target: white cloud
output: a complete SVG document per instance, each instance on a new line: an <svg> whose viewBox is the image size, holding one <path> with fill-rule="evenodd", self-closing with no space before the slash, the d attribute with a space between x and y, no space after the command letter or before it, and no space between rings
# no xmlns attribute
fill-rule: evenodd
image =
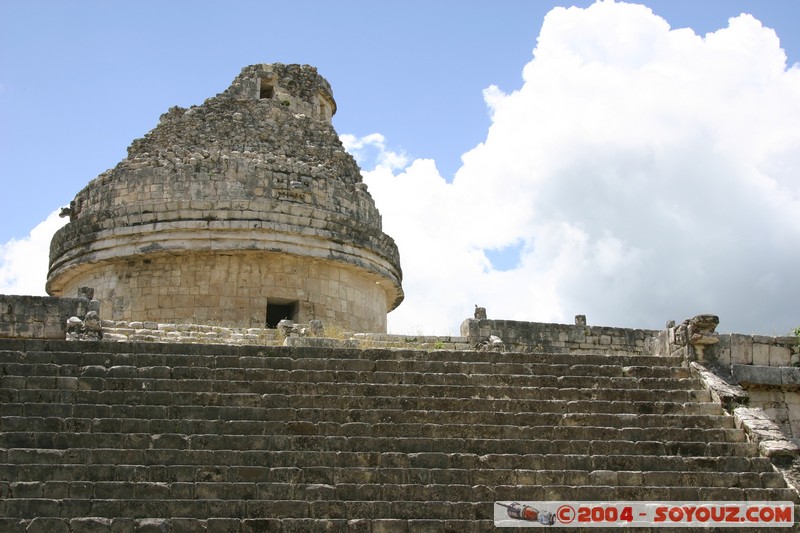
<svg viewBox="0 0 800 533"><path fill-rule="evenodd" d="M408 157L402 152L396 152L387 148L383 135L377 133L373 133L360 138L350 134L344 134L339 137L346 150L359 160L364 166L380 166L395 170L400 169L408 164Z"/></svg>
<svg viewBox="0 0 800 533"><path fill-rule="evenodd" d="M463 165L448 184L431 161L417 160L404 168L387 164L363 173L383 217L385 231L398 242L404 273L405 302L389 316L390 331L456 332L459 322L470 315L474 304L485 305L491 318L568 321L576 314L587 314L590 324L659 328L669 319L680 320L704 311L721 315L721 331L785 334L799 323L800 278L796 273L800 259L800 69L788 68L776 34L748 14L731 19L728 26L701 38L688 29L673 30L644 6L603 1L586 8L556 8L547 15L532 59L523 69L524 86L509 95L492 86L483 93L493 119L485 141L463 156ZM521 242L518 266L504 271L494 268L484 251L501 249ZM379 136L361 141L385 149L385 140Z"/></svg>
<svg viewBox="0 0 800 533"><path fill-rule="evenodd" d="M52 213L42 222L32 229L29 235L21 239L12 239L4 244L0 244L0 294L45 295L45 284L47 275L49 247L53 234L69 220L58 217L60 209Z"/></svg>

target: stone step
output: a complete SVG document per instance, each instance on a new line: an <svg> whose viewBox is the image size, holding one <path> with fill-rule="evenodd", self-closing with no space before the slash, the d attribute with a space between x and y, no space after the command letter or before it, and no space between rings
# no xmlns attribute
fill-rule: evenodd
<svg viewBox="0 0 800 533"><path fill-rule="evenodd" d="M0 531L7 533L53 532L57 533L111 531L140 531L150 533L167 531L181 533L212 533L314 532L319 531L345 533L478 533L495 530L493 519L478 520L394 519L379 518L369 519L321 518L165 518L116 518L110 519L98 517L60 518L38 518L32 519L0 518Z"/></svg>
<svg viewBox="0 0 800 533"><path fill-rule="evenodd" d="M319 395L298 396L281 394L260 395L254 394L229 396L222 394L178 395L178 405L132 405L124 403L99 403L101 396L106 400L119 397L93 391L52 390L17 391L4 396L0 405L0 416L19 417L103 418L136 418L219 419L223 405L258 408L277 411L294 419L312 417L321 421L382 421L386 415L397 415L391 420L402 421L404 412L413 412L415 417L421 412L446 412L461 418L455 420L480 421L493 414L493 420L502 421L511 416L524 420L539 413L575 413L586 412L605 413L719 415L722 411L718 404L710 402L629 401L550 399L531 399L525 400L470 398L371 397ZM259 419L273 420L268 413L256 412Z"/></svg>
<svg viewBox="0 0 800 533"><path fill-rule="evenodd" d="M106 465L93 465L85 471L74 465L64 465L71 476L63 480L19 479L9 482L0 482L0 495L5 498L121 498L126 496L218 499L258 497L259 487L263 490L266 484L327 484L332 486L367 484L412 486L417 485L500 485L509 484L522 486L567 484L572 485L656 486L675 487L681 486L759 488L786 488L782 474L774 472L704 472L677 470L638 471L634 470L615 471L609 470L483 469L338 467L250 467L224 473L211 472L207 469L187 472L195 477L171 477L166 480L142 480L135 477L124 479L98 477L89 482L82 477L88 474L97 476L114 472L118 477L132 469L123 467L113 470ZM24 468L15 469L27 473Z"/></svg>
<svg viewBox="0 0 800 533"><path fill-rule="evenodd" d="M112 366L107 359L104 363L80 366L75 364L29 362L23 354L17 354L13 361L0 361L0 371L5 375L31 376L108 377L172 378L177 379L197 378L209 379L246 380L255 379L266 380L359 381L358 373L376 374L379 380L384 373L431 374L460 375L468 377L489 376L500 378L504 376L584 376L647 378L690 378L691 374L688 368L660 366L635 366L545 363L532 362L524 363L451 362L408 360L317 359L307 358L296 359L267 357L247 359L248 366L221 367L179 364L138 366L129 364ZM382 378L394 381L394 376L390 375ZM322 378L313 376L322 373Z"/></svg>
<svg viewBox="0 0 800 533"><path fill-rule="evenodd" d="M68 342L52 341L49 351L39 351L34 349L0 350L0 362L24 362L44 365L49 364L87 366L92 365L107 366L134 366L138 367L159 366L177 367L182 366L213 368L264 368L268 360L281 361L287 365L301 359L312 359L336 361L400 361L467 364L474 363L484 364L535 363L544 364L605 366L603 365L681 367L682 359L678 357L641 355L571 354L546 354L511 352L451 351L441 350L432 351L387 349L359 349L353 350L311 347L274 347L171 345L149 344L147 350L142 350L140 344L112 343L82 344L80 353ZM14 345L14 341L5 341L4 346ZM338 369L334 366L327 369Z"/></svg>
<svg viewBox="0 0 800 533"><path fill-rule="evenodd" d="M159 419L154 416L147 418L84 418L60 417L55 409L52 417L24 416L0 416L0 429L6 433L68 432L85 433L160 432L175 432L194 433L194 431L179 431L183 421L217 419L227 420L230 424L224 433L236 433L236 421L252 422L239 425L250 430L242 434L251 434L261 426L261 433L278 434L323 434L340 435L363 434L367 425L373 425L376 433L382 430L391 432L420 431L415 426L430 426L439 431L448 426L459 432L468 431L471 426L494 432L535 429L550 434L552 429L561 426L584 428L644 428L657 429L670 428L693 429L734 429L734 418L728 415L618 414L608 413L548 413L494 414L488 411L477 413L468 412L375 410L353 411L313 409L261 408L225 408L224 417L174 417ZM201 414L212 414L216 411L201 410Z"/></svg>
<svg viewBox="0 0 800 533"><path fill-rule="evenodd" d="M447 416L450 421L464 421L474 423L486 423L487 418L504 424L512 416L519 425L529 420L536 420L537 413L593 413L659 415L724 415L720 406L712 402L698 402L578 400L530 400L526 401L460 398L406 398L374 397L368 399L368 409L363 408L367 400L362 397L345 397L312 395L300 396L271 395L267 398L260 395L237 397L242 407L263 407L267 409L283 409L292 408L303 411L296 418L314 416L315 420L344 422L361 421L381 421L391 414L393 421L419 421L429 413L434 417ZM78 393L54 391L20 391L16 394L6 394L0 407L0 416L20 417L103 418L152 418L170 416L184 420L198 406L202 407L207 404L180 405L162 409L134 405L82 403ZM30 401L16 402L21 399Z"/></svg>
<svg viewBox="0 0 800 533"><path fill-rule="evenodd" d="M644 428L620 428L565 426L560 427L544 426L521 427L460 424L394 424L350 423L343 425L332 423L279 422L246 424L220 424L221 431L204 432L180 430L193 429L190 422L161 421L157 426L155 421L145 421L137 427L138 420L109 420L107 425L116 427L103 427L102 423L95 424L90 432L57 431L53 432L8 431L0 434L0 448L44 448L59 449L95 447L121 449L165 448L196 449L207 446L213 449L240 449L249 442L261 443L266 436L312 435L330 437L397 437L465 439L471 438L552 440L596 440L650 443L658 441L696 443L746 442L746 438L740 430L673 428L664 427ZM196 424L198 430L215 429L209 424ZM168 425L179 426L177 430L166 432L153 430L171 429Z"/></svg>
<svg viewBox="0 0 800 533"><path fill-rule="evenodd" d="M157 390L181 390L184 386L191 390L217 390L220 383L238 384L240 391L254 390L265 383L288 383L300 387L304 386L329 385L357 387L364 386L475 387L486 387L496 389L521 389L535 387L568 388L661 389L691 390L700 388L699 382L691 378L644 378L589 376L548 376L438 374L372 372L278 371L253 372L249 379L244 379L240 376L218 377L213 379L199 378L171 378L165 369L165 375L158 378L135 376L122 376L118 369L127 371L134 367L111 367L107 377L90 375L95 367L78 377L24 376L5 375L3 382L13 388L51 388L48 383L79 389L128 391ZM24 378L24 386L18 383Z"/></svg>
<svg viewBox="0 0 800 533"><path fill-rule="evenodd" d="M169 518L161 519L84 517L69 519L39 517L35 519L0 519L0 531L11 533L29 533L33 531L54 532L136 531L157 532L168 531L184 533L229 532L255 533L272 532L301 532L318 531L348 533L412 533L417 532L434 533L474 533L490 531L495 527L491 520L373 519L311 518L210 518L206 520L194 518Z"/></svg>
<svg viewBox="0 0 800 533"><path fill-rule="evenodd" d="M493 426L595 426L613 428L679 427L693 429L732 429L733 417L712 411L708 413L701 407L687 409L687 414L675 414L675 409L665 406L666 414L646 414L634 412L613 413L604 411L586 412L589 408L581 402L562 402L542 400L535 410L507 411L487 409L497 404L482 405L477 402L467 407L485 409L481 411L449 409L434 409L424 410L376 407L371 409L368 401L365 409L348 409L317 407L238 407L233 414L214 406L112 406L85 404L4 404L0 418L0 429L6 432L74 431L83 432L156 431L179 424L184 433L196 433L207 427L229 433L241 426L243 433L274 431L277 427L274 422L299 422L315 424L380 424L439 423ZM623 404L632 411L636 409L639 402ZM430 407L452 407L442 404Z"/></svg>
<svg viewBox="0 0 800 533"><path fill-rule="evenodd" d="M205 464L119 464L88 462L92 455L85 449L30 451L17 457L45 459L41 462L0 465L6 472L13 473L15 481L88 481L92 480L170 482L221 481L240 482L268 480L272 470L301 472L299 480L310 483L335 478L334 471L351 469L384 471L386 478L405 472L409 479L424 479L425 472L435 473L439 470L446 472L489 472L500 471L513 472L548 471L582 470L591 472L604 471L638 473L664 471L689 471L699 473L734 473L746 478L755 477L774 480L777 475L768 459L761 457L747 457L725 456L713 457L618 455L504 454L461 454L380 452L294 451L266 451L258 456L258 461L245 465L225 465L214 461L226 456L226 452L212 452L204 455L212 462Z"/></svg>
<svg viewBox="0 0 800 533"><path fill-rule="evenodd" d="M204 380L153 380L86 378L22 377L4 376L0 379L0 388L8 390L50 390L57 389L101 392L100 396L87 394L85 403L151 405L188 404L207 404L214 395L231 394L245 396L254 394L319 395L375 397L492 398L628 401L710 401L710 394L704 390L698 390L695 380L658 379L651 383L625 383L619 388L613 380L606 387L588 378L576 378L575 382L558 382L558 387L551 383L538 386L422 385L408 384L316 383L281 381L255 381L239 382ZM233 396L215 398L215 402L235 401ZM208 395L205 401L199 397L204 393Z"/></svg>
<svg viewBox="0 0 800 533"><path fill-rule="evenodd" d="M558 412L554 413L542 412L504 413L435 410L421 411L375 408L370 410L368 401L365 410L352 410L313 408L296 409L276 407L251 407L241 406L219 410L203 406L157 409L118 410L103 417L83 418L64 416L69 409L80 413L80 409L54 408L50 413L38 408L39 414L48 414L56 416L36 416L31 413L0 416L0 430L7 432L39 432L56 431L79 432L119 432L145 428L139 420L151 423L148 428L177 427L182 421L201 420L251 421L263 423L262 432L278 432L281 423L302 424L308 428L312 426L341 428L344 435L351 430L361 431L356 424L394 424L416 424L425 423L435 425L439 422L456 425L479 425L488 427L520 427L513 420L531 427L540 426L546 427L567 426L615 428L659 428L734 429L734 418L729 415L699 414L665 414ZM16 405L24 407L31 404L11 404L11 412ZM257 429L257 425L250 424L251 428ZM286 415L295 415L292 419Z"/></svg>
<svg viewBox="0 0 800 533"><path fill-rule="evenodd" d="M0 501L0 516L25 518L48 517L70 518L91 516L112 518L120 516L145 516L155 518L206 518L210 516L225 518L254 518L259 517L282 518L346 517L350 519L384 517L407 519L470 520L491 518L495 501L543 500L634 501L639 500L662 501L798 501L793 489L732 488L728 487L595 486L549 485L524 488L525 498L521 498L521 488L515 485L481 486L459 485L387 485L369 484L332 486L328 485L257 484L254 490L256 497L246 488L237 493L235 489L221 487L222 495L207 484L209 498L170 498L168 485L157 492L150 490L141 495L124 491L102 499L74 498L17 498Z"/></svg>
<svg viewBox="0 0 800 533"><path fill-rule="evenodd" d="M18 448L8 449L5 462L16 464L58 464L74 462L63 457L95 463L142 464L212 464L253 465L262 464L266 453L281 450L367 452L436 453L444 455L455 453L494 454L554 454L561 453L571 455L676 455L700 457L737 456L755 456L759 450L756 444L744 442L662 441L622 441L563 439L522 439L397 437L294 435L193 435L189 442L176 434L156 438L146 434L137 434L129 437L133 441L137 439L144 441L136 448L79 448L73 447L58 449ZM166 448L144 448L144 442L158 441L171 442Z"/></svg>

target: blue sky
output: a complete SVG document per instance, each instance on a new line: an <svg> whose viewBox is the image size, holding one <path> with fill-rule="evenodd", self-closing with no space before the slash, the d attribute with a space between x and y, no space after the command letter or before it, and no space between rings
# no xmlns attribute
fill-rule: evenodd
<svg viewBox="0 0 800 533"><path fill-rule="evenodd" d="M529 64L546 14L557 6L590 7L594 2L506 1L304 2L238 1L64 1L4 0L0 5L0 176L2 180L0 246L26 239L33 228L70 200L87 182L122 159L130 142L151 130L168 107L195 105L225 89L243 66L262 62L307 63L316 66L332 85L339 109L333 121L338 132L358 139L378 132L384 140L358 153L365 171L371 171L381 154L394 153L412 167L415 161L435 166L437 180L429 186L445 190L462 168L462 158L501 129L489 100L499 101L523 88L523 69ZM530 298L549 303L537 311L464 288L464 298L481 298L481 302L456 301L457 309L432 309L431 314L452 317L442 322L428 317L429 303L414 303L414 278L427 274L418 252L401 247L401 258L410 257L404 268L411 284L405 307L423 323L414 324L411 318L396 321L395 327L425 329L434 321L433 333L456 332L458 316L468 316L473 302L483 304L508 318L572 321L571 316L591 309L603 323L625 323L625 315L642 327L659 327L675 313L718 312L724 317L724 309L707 307L732 305L714 289L705 301L686 296L687 308L668 304L640 308L623 298L612 304L620 311L605 315L599 302L566 295L576 290L553 281L549 298L533 289ZM699 38L728 26L728 19L747 12L776 33L788 59L787 69L800 60L800 2L777 0L652 0L643 2L674 29L690 27ZM542 236L508 231L500 239L463 244L477 253L487 279L465 278L463 284L490 286L521 265L524 254L542 243ZM640 260L648 255L611 224L597 224L603 231L586 242L613 242L621 250L636 249ZM388 220L397 209L381 198L380 173L367 178L387 227L404 228L402 222ZM790 322L772 317L754 328L766 333L783 332ZM594 10L599 27L613 33L614 24ZM411 175L402 164L391 168L392 176ZM784 283L781 271L774 272L769 286ZM682 264L671 270L697 271L700 267ZM412 238L397 239L407 248L415 244ZM576 228L594 222L570 220ZM731 284L750 278L744 271ZM507 209L487 210L489 218ZM752 315L735 325L752 324ZM421 296L434 289L418 286ZM423 188L417 195L434 194ZM743 50L751 47L743 36ZM797 291L797 284L783 290Z"/></svg>
<svg viewBox="0 0 800 533"><path fill-rule="evenodd" d="M0 167L4 191L0 200L0 242L23 236L54 209L67 203L87 182L123 158L128 145L156 125L159 115L173 105L192 106L223 90L244 65L263 62L305 63L314 65L332 84L339 109L334 124L338 132L361 136L380 131L390 145L414 158L433 158L443 175L450 178L460 165L460 156L485 138L489 120L481 91L493 84L508 92L521 87L521 67L529 60L545 14L555 5L587 6L593 2L505 1L423 1L389 2L359 1L230 2L138 0L134 1L83 0L71 1L4 0L0 5ZM691 27L700 35L725 26L728 18L746 11L777 31L792 63L800 60L800 1L669 0L644 2L675 27Z"/></svg>

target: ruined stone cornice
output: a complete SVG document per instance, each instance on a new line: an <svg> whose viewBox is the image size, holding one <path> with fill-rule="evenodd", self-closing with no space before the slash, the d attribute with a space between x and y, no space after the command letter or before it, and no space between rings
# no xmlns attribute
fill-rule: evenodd
<svg viewBox="0 0 800 533"><path fill-rule="evenodd" d="M375 277L375 282L381 285L386 292L390 310L395 308L403 301L402 274L398 264L368 248L354 245L351 240L336 240L332 234L289 224L278 224L262 221L255 228L251 221L231 220L216 221L182 220L98 230L63 240L61 247L51 251L51 264L46 288L50 292L56 292L74 276L104 262L151 255L171 254L255 252L289 254L312 259L347 264L357 268L363 275Z"/></svg>

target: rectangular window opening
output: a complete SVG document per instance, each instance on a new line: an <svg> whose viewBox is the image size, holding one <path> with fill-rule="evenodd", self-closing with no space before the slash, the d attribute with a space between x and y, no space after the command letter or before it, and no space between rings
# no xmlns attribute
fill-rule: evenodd
<svg viewBox="0 0 800 533"><path fill-rule="evenodd" d="M260 79L260 88L259 99L269 99L273 98L274 94L274 88L272 84L269 80L264 79Z"/></svg>
<svg viewBox="0 0 800 533"><path fill-rule="evenodd" d="M288 301L282 302L268 303L266 313L266 328L276 329L278 324L281 320L290 320L295 321L297 316L298 301Z"/></svg>

